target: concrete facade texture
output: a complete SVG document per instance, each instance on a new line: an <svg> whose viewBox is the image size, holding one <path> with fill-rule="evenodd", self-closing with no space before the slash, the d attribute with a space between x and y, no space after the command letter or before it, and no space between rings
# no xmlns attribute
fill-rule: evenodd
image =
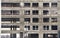
<svg viewBox="0 0 60 38"><path fill-rule="evenodd" d="M5 20L1 21L1 26L3 25L7 26L5 25L10 26L12 25L19 26L19 28L16 28L19 30L12 30L9 28L1 28L1 34L9 34L7 33L12 34L20 34L20 32L23 32L23 37L20 36L19 38L24 38L25 34L39 34L38 37L39 38L44 38L43 35L44 34L57 34L57 38L59 38L58 35L59 37L60 25L60 0L1 0L1 4L2 8L1 6L1 10L11 10L9 11L13 10L17 10L19 13L17 15L13 15L13 14L10 15L6 14L8 15L4 14L4 16L1 11L1 15L2 13L1 18L20 18L18 19L20 20L16 22L14 21L15 22L11 21L13 22L7 21L3 21ZM5 7L3 6L4 4L2 6L2 2L3 3L17 3L21 6L16 7L18 6L14 7L12 6L8 7L9 6ZM38 14L37 15L33 15L32 12L34 10L38 10ZM29 22L25 22L24 19L25 18L30 18L30 21ZM25 15L25 11L28 10L30 11L29 15ZM48 15L47 12L45 16L44 14L46 13L43 14L43 10L48 10ZM33 22L33 18L39 18L37 20L39 21L37 22ZM39 26L37 28L39 29L37 30L33 30L33 26ZM24 3L28 3L31 5L27 7L26 6L25 8ZM29 27L30 29L31 30L26 29L25 30L25 26L31 26ZM33 3L39 3L38 4L38 6L36 6L36 4L35 5L36 7L33 6ZM50 21L44 22L43 21L44 19L42 18L49 18L44 20L48 20ZM43 3L46 5L47 4L47 7L44 7ZM44 29L45 25L46 26L47 26L45 31ZM55 28L52 26L57 26ZM54 29L57 27L57 28L55 31ZM52 6L55 5L57 6ZM15 4L15 5L16 5L17 4ZM55 18L56 18L56 19L55 20ZM13 19L13 20L14 20L15 19ZM35 21L36 21L36 20L35 19ZM54 20L56 21L53 21ZM48 28L48 29L47 30L47 28ZM5 29L7 30L4 30ZM52 31L52 29L53 29L53 30ZM29 38L29 37L28 36L28 38ZM53 38L54 38L54 37L53 36ZM45 3L46 3L46 4L45 4Z"/></svg>

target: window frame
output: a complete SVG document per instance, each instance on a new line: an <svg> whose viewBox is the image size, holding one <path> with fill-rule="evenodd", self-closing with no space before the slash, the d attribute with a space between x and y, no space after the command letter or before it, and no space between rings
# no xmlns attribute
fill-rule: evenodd
<svg viewBox="0 0 60 38"><path fill-rule="evenodd" d="M39 26L38 28L38 25L31 26L34 28L31 29L35 30L38 30Z"/></svg>

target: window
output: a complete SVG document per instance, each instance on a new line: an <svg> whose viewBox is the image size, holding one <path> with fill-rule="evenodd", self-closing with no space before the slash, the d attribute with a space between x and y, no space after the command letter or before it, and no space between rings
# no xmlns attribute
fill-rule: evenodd
<svg viewBox="0 0 60 38"><path fill-rule="evenodd" d="M1 6L4 7L19 7L21 5L18 3L1 3Z"/></svg>
<svg viewBox="0 0 60 38"><path fill-rule="evenodd" d="M33 26L33 30L38 30L38 26Z"/></svg>
<svg viewBox="0 0 60 38"><path fill-rule="evenodd" d="M19 15L19 11L17 10L12 10L12 14L15 15Z"/></svg>
<svg viewBox="0 0 60 38"><path fill-rule="evenodd" d="M2 10L2 13L0 14L5 15L13 15L11 14L15 15L19 15L19 11L17 10Z"/></svg>
<svg viewBox="0 0 60 38"><path fill-rule="evenodd" d="M35 23L39 22L39 19L37 18L33 18L33 22Z"/></svg>
<svg viewBox="0 0 60 38"><path fill-rule="evenodd" d="M49 7L49 3L43 3L43 7Z"/></svg>
<svg viewBox="0 0 60 38"><path fill-rule="evenodd" d="M38 15L38 10L32 10L32 14L34 15Z"/></svg>
<svg viewBox="0 0 60 38"><path fill-rule="evenodd" d="M25 26L26 30L28 30L26 29L30 30L30 26Z"/></svg>
<svg viewBox="0 0 60 38"><path fill-rule="evenodd" d="M48 34L43 34L43 38L48 38Z"/></svg>
<svg viewBox="0 0 60 38"><path fill-rule="evenodd" d="M52 3L51 6L53 7L57 7L57 3Z"/></svg>
<svg viewBox="0 0 60 38"><path fill-rule="evenodd" d="M10 25L11 30L15 30L20 27L18 26L11 25L11 27Z"/></svg>
<svg viewBox="0 0 60 38"><path fill-rule="evenodd" d="M16 38L16 34L10 34L10 38Z"/></svg>
<svg viewBox="0 0 60 38"><path fill-rule="evenodd" d="M25 23L26 22L30 22L30 18L24 18Z"/></svg>
<svg viewBox="0 0 60 38"><path fill-rule="evenodd" d="M57 18L51 18L52 22L57 22Z"/></svg>
<svg viewBox="0 0 60 38"><path fill-rule="evenodd" d="M28 37L31 38L39 38L39 34L37 33L33 33L35 34L28 34Z"/></svg>
<svg viewBox="0 0 60 38"><path fill-rule="evenodd" d="M10 33L1 33L0 36L0 38L10 38Z"/></svg>
<svg viewBox="0 0 60 38"><path fill-rule="evenodd" d="M14 27L19 28L19 26L15 25L1 25L1 28L11 28L11 26Z"/></svg>
<svg viewBox="0 0 60 38"><path fill-rule="evenodd" d="M32 7L38 7L38 3L32 3Z"/></svg>
<svg viewBox="0 0 60 38"><path fill-rule="evenodd" d="M58 26L57 28L57 25L52 25L51 28L53 30L57 30Z"/></svg>
<svg viewBox="0 0 60 38"><path fill-rule="evenodd" d="M16 25L15 25L1 25L1 28L10 28L12 30L17 30L15 29L20 27Z"/></svg>
<svg viewBox="0 0 60 38"><path fill-rule="evenodd" d="M43 15L47 15L49 12L48 10L43 10Z"/></svg>
<svg viewBox="0 0 60 38"><path fill-rule="evenodd" d="M30 7L30 3L24 3L24 7Z"/></svg>
<svg viewBox="0 0 60 38"><path fill-rule="evenodd" d="M43 22L49 22L49 18L43 18Z"/></svg>
<svg viewBox="0 0 60 38"><path fill-rule="evenodd" d="M30 15L30 10L25 10L24 13L26 15Z"/></svg>
<svg viewBox="0 0 60 38"><path fill-rule="evenodd" d="M11 15L12 13L12 11L10 10L1 10L2 13L0 14L5 15Z"/></svg>
<svg viewBox="0 0 60 38"><path fill-rule="evenodd" d="M1 3L1 6L4 7L12 7L12 3Z"/></svg>
<svg viewBox="0 0 60 38"><path fill-rule="evenodd" d="M45 30L49 30L49 26L43 26L44 31Z"/></svg>
<svg viewBox="0 0 60 38"><path fill-rule="evenodd" d="M20 3L12 3L12 6L15 7L20 7Z"/></svg>
<svg viewBox="0 0 60 38"><path fill-rule="evenodd" d="M8 21L15 22L19 21L19 18L2 18L1 22L2 21Z"/></svg>
<svg viewBox="0 0 60 38"><path fill-rule="evenodd" d="M52 33L50 34L43 34L43 38L58 38L57 35L58 34L53 33L55 34Z"/></svg>

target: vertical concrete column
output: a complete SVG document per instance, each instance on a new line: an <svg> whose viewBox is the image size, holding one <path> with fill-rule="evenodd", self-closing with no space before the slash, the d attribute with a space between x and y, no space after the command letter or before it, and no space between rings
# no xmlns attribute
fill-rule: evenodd
<svg viewBox="0 0 60 38"><path fill-rule="evenodd" d="M51 30L51 24L49 27L49 30Z"/></svg>
<svg viewBox="0 0 60 38"><path fill-rule="evenodd" d="M23 31L24 29L24 12L23 8L19 10L21 11L20 14L21 14L20 21L20 30Z"/></svg>
<svg viewBox="0 0 60 38"><path fill-rule="evenodd" d="M32 16L32 8L31 10L30 8L30 15ZM32 18L33 17L30 18L31 20L30 22L32 23Z"/></svg>
<svg viewBox="0 0 60 38"><path fill-rule="evenodd" d="M51 9L51 1L49 4L49 5Z"/></svg>
<svg viewBox="0 0 60 38"><path fill-rule="evenodd" d="M40 32L39 34L39 38L43 38L43 33Z"/></svg>

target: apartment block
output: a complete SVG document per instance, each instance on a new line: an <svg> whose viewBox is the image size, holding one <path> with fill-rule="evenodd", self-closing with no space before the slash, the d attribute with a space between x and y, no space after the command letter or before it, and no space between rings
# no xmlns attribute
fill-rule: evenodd
<svg viewBox="0 0 60 38"><path fill-rule="evenodd" d="M1 0L1 38L60 38L60 0Z"/></svg>

